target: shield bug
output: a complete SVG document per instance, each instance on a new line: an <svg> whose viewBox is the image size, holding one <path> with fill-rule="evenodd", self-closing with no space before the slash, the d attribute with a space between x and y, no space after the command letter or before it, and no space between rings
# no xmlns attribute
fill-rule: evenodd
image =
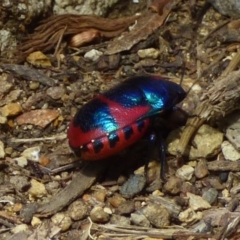
<svg viewBox="0 0 240 240"><path fill-rule="evenodd" d="M186 93L180 85L157 76L136 76L127 80L102 94L100 94L91 100L81 108L78 111L72 120L69 127L68 132L69 145L77 155L83 160L93 161L106 158L118 153L135 143L144 136L151 127L151 120L155 117L161 115L165 112L171 110L174 106L180 102L186 97Z"/></svg>

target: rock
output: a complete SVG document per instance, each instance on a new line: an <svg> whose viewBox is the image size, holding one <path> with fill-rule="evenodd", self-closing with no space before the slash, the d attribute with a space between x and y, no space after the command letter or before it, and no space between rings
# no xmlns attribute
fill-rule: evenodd
<svg viewBox="0 0 240 240"><path fill-rule="evenodd" d="M74 1L74 5L73 2L66 1L64 2L60 0L56 0L53 7L53 11L58 14L68 13L82 15L92 15L103 16L109 12L119 0L110 0L106 2L105 0L82 1Z"/></svg>
<svg viewBox="0 0 240 240"><path fill-rule="evenodd" d="M206 222L203 220L198 221L196 224L195 223L192 227L191 225L191 229L193 232L202 233L212 232L212 230L213 230L210 222Z"/></svg>
<svg viewBox="0 0 240 240"><path fill-rule="evenodd" d="M3 116L7 117L11 116L15 116L19 114L22 110L22 106L21 108L20 104L16 103L10 103L1 108L1 112Z"/></svg>
<svg viewBox="0 0 240 240"><path fill-rule="evenodd" d="M177 169L176 174L176 176L184 180L190 181L189 180L191 179L194 172L194 168L188 165L183 165L181 168Z"/></svg>
<svg viewBox="0 0 240 240"><path fill-rule="evenodd" d="M43 68L52 67L52 65L48 57L40 51L36 51L31 53L27 56L26 60L30 63L30 64L34 66Z"/></svg>
<svg viewBox="0 0 240 240"><path fill-rule="evenodd" d="M31 222L33 217L36 212L38 207L37 203L31 203L29 204L23 205L23 207L20 212L20 217L23 221L25 223L29 223Z"/></svg>
<svg viewBox="0 0 240 240"><path fill-rule="evenodd" d="M158 228L165 227L163 226L168 226L170 223L170 215L166 208L161 205L153 203L149 203L142 211L145 216L150 222L152 225Z"/></svg>
<svg viewBox="0 0 240 240"><path fill-rule="evenodd" d="M193 141L195 143L196 147L191 147L189 159L205 158L209 158L214 156L219 152L221 148L221 144L223 141L223 133L222 133L215 129L205 124L198 129L197 133L194 138Z"/></svg>
<svg viewBox="0 0 240 240"><path fill-rule="evenodd" d="M31 83L30 81L29 87L30 89L35 90L39 88L40 84L39 82L33 81Z"/></svg>
<svg viewBox="0 0 240 240"><path fill-rule="evenodd" d="M129 226L130 224L130 219L131 218L122 216L114 214L111 216L110 222L111 224L115 224L121 226Z"/></svg>
<svg viewBox="0 0 240 240"><path fill-rule="evenodd" d="M11 176L9 182L10 180L10 184L11 182L17 190L21 192L25 191L31 186L29 181L27 177L23 176Z"/></svg>
<svg viewBox="0 0 240 240"><path fill-rule="evenodd" d="M115 208L119 207L119 205L120 205L126 201L125 197L124 199L120 194L116 194L112 197L108 198L109 203Z"/></svg>
<svg viewBox="0 0 240 240"><path fill-rule="evenodd" d="M77 221L82 219L86 217L88 213L88 208L86 204L81 200L76 200L78 201L74 201L68 208L68 213L72 220Z"/></svg>
<svg viewBox="0 0 240 240"><path fill-rule="evenodd" d="M195 195L191 193L187 193L187 197L189 198L189 206L194 210L203 210L211 208L211 205L205 200L200 196Z"/></svg>
<svg viewBox="0 0 240 240"><path fill-rule="evenodd" d="M11 229L11 232L15 234L17 233L24 232L28 232L29 230L29 229L28 225L24 224L20 224Z"/></svg>
<svg viewBox="0 0 240 240"><path fill-rule="evenodd" d="M0 124L6 124L7 122L7 117L1 115L3 114L0 112Z"/></svg>
<svg viewBox="0 0 240 240"><path fill-rule="evenodd" d="M208 189L204 194L203 192L202 198L208 202L208 203L212 205L217 199L218 195L218 191L214 188L212 188Z"/></svg>
<svg viewBox="0 0 240 240"><path fill-rule="evenodd" d="M183 193L185 193L189 192L195 194L199 194L200 192L196 185L197 184L192 184L189 182L183 182L179 188L179 191Z"/></svg>
<svg viewBox="0 0 240 240"><path fill-rule="evenodd" d="M196 212L191 208L189 208L179 214L179 220L182 222L188 223L190 222L194 222L198 220L202 219L202 212Z"/></svg>
<svg viewBox="0 0 240 240"><path fill-rule="evenodd" d="M137 51L139 52L137 52L139 57L142 58L151 58L156 59L158 58L160 53L159 50L153 48L149 48L147 49L142 49Z"/></svg>
<svg viewBox="0 0 240 240"><path fill-rule="evenodd" d="M37 162L39 161L39 155L41 150L40 146L34 146L36 147L31 147L24 150L21 154L21 156L27 158L25 159L31 160Z"/></svg>
<svg viewBox="0 0 240 240"><path fill-rule="evenodd" d="M0 158L4 158L5 156L4 145L2 141L0 141Z"/></svg>
<svg viewBox="0 0 240 240"><path fill-rule="evenodd" d="M240 152L236 150L232 144L228 141L224 141L221 145L222 151L223 154L225 159L227 160L234 161L240 160Z"/></svg>
<svg viewBox="0 0 240 240"><path fill-rule="evenodd" d="M26 158L24 157L16 157L18 158L14 158L14 160L19 166L23 168L27 166L28 164L28 162Z"/></svg>
<svg viewBox="0 0 240 240"><path fill-rule="evenodd" d="M47 192L53 195L54 195L58 192L60 187L60 183L57 181L51 181L45 184L45 185Z"/></svg>
<svg viewBox="0 0 240 240"><path fill-rule="evenodd" d="M216 209L211 209L204 211L203 221L204 220L206 222L211 222L211 226L213 227L217 227L224 226L224 227L228 225L227 221L229 221L230 217L230 213L228 209L226 208L214 208ZM239 216L239 212L237 213L238 212L234 213Z"/></svg>
<svg viewBox="0 0 240 240"><path fill-rule="evenodd" d="M217 155L221 148L221 144L223 141L223 133L222 133L215 129L205 124L198 129L198 130L193 139L195 146L190 147L190 151L188 147L188 149L185 154L189 151L189 159L192 160L200 158L210 158L216 155ZM172 155L177 155L177 148L179 143L179 139L181 134L181 129L177 129L177 130L172 131L169 135L166 141L167 143L167 151Z"/></svg>
<svg viewBox="0 0 240 240"><path fill-rule="evenodd" d="M120 194L124 197L127 198L131 198L140 193L144 188L146 184L146 180L145 176L137 174L136 175L132 175L128 180L128 181L124 183L120 190Z"/></svg>
<svg viewBox="0 0 240 240"><path fill-rule="evenodd" d="M131 213L135 210L135 206L133 201L127 201L122 203L118 206L117 210L120 215L130 214Z"/></svg>
<svg viewBox="0 0 240 240"><path fill-rule="evenodd" d="M206 177L208 174L208 170L207 163L205 159L200 159L197 163L196 167L195 168L195 176L199 179Z"/></svg>
<svg viewBox="0 0 240 240"><path fill-rule="evenodd" d="M42 221L38 218L37 217L33 217L31 223L31 224L33 227L37 227L37 226L41 225Z"/></svg>
<svg viewBox="0 0 240 240"><path fill-rule="evenodd" d="M168 192L172 194L178 194L180 191L180 187L183 183L183 180L177 177L171 176L167 181L164 186L164 189Z"/></svg>
<svg viewBox="0 0 240 240"><path fill-rule="evenodd" d="M93 208L90 213L90 217L93 222L98 223L104 223L108 222L110 218L109 214L108 214L105 212L104 211L102 207L98 206L97 206Z"/></svg>
<svg viewBox="0 0 240 240"><path fill-rule="evenodd" d="M146 216L140 213L133 213L132 212L131 217L130 219L133 224L138 226L145 227L150 227L150 225L151 225L149 220L145 217Z"/></svg>
<svg viewBox="0 0 240 240"><path fill-rule="evenodd" d="M101 190L96 190L92 195L92 197L96 199L98 201L102 203L104 203L104 202L106 198L107 191L104 189L99 189Z"/></svg>
<svg viewBox="0 0 240 240"><path fill-rule="evenodd" d="M5 105L14 103L15 105L18 100L20 96L23 92L23 90L17 89L16 89L11 91L2 99L1 100L0 106L1 105Z"/></svg>
<svg viewBox="0 0 240 240"><path fill-rule="evenodd" d="M235 18L240 18L240 4L239 0L227 0L229 1L221 0L208 0L208 2L210 2L216 10L222 14L222 15L226 15Z"/></svg>
<svg viewBox="0 0 240 240"><path fill-rule="evenodd" d="M102 54L103 56L103 52L93 49L91 50L90 51L85 53L84 58L89 59L87 60L97 61Z"/></svg>
<svg viewBox="0 0 240 240"><path fill-rule="evenodd" d="M47 190L46 192L45 185L43 183L39 182L34 179L32 179L31 182L31 186L28 192L32 198L36 199L37 197L37 199L47 195Z"/></svg>
<svg viewBox="0 0 240 240"><path fill-rule="evenodd" d="M232 145L239 151L240 151L240 111L238 110L230 114L225 117L218 122L219 127L225 132L227 138Z"/></svg>
<svg viewBox="0 0 240 240"><path fill-rule="evenodd" d="M57 213L51 217L51 221L60 228L62 232L66 231L71 227L72 223L71 218L64 213L62 212L58 212L60 213Z"/></svg>
<svg viewBox="0 0 240 240"><path fill-rule="evenodd" d="M108 215L112 215L113 212L112 212L111 208L107 207L104 207L103 209L105 213L110 214Z"/></svg>
<svg viewBox="0 0 240 240"><path fill-rule="evenodd" d="M61 86L56 86L48 88L46 93L48 93L46 94L52 98L52 99L56 100L60 99L64 96L65 92L65 88Z"/></svg>
<svg viewBox="0 0 240 240"><path fill-rule="evenodd" d="M218 190L223 190L224 188L224 186L221 182L219 177L217 176L210 176L212 177L209 177L205 180L207 181L207 185L210 184L208 185Z"/></svg>

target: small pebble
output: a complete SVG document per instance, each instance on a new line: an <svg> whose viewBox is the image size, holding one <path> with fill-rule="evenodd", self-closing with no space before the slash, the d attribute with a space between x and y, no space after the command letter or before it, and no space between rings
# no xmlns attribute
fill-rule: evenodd
<svg viewBox="0 0 240 240"><path fill-rule="evenodd" d="M202 198L208 202L208 203L212 205L216 200L218 195L218 192L215 188L211 188L207 190L202 196Z"/></svg>
<svg viewBox="0 0 240 240"><path fill-rule="evenodd" d="M137 52L139 57L142 58L151 58L156 59L158 58L160 53L159 50L153 48L149 48L147 49L142 49L137 51L139 52Z"/></svg>
<svg viewBox="0 0 240 240"><path fill-rule="evenodd" d="M131 217L130 219L133 224L138 226L145 227L150 227L150 225L151 225L149 220L145 217L146 216L140 213L133 213L132 212Z"/></svg>
<svg viewBox="0 0 240 240"><path fill-rule="evenodd" d="M191 208L189 208L179 214L179 220L182 222L187 222L185 223L194 222L198 220L202 219L202 212L196 212Z"/></svg>
<svg viewBox="0 0 240 240"><path fill-rule="evenodd" d="M3 116L7 117L11 116L15 116L19 114L22 110L22 107L17 103L10 103L6 105L0 109L1 112Z"/></svg>
<svg viewBox="0 0 240 240"><path fill-rule="evenodd" d="M92 194L92 198L93 197L97 200L102 203L104 203L104 202L106 198L107 191L104 189L100 189L102 190L97 190Z"/></svg>
<svg viewBox="0 0 240 240"><path fill-rule="evenodd" d="M33 179L30 181L31 185L30 189L28 191L29 195L33 198L42 198L42 197L47 195L47 192L44 184L35 180L36 179Z"/></svg>
<svg viewBox="0 0 240 240"><path fill-rule="evenodd" d="M39 155L41 150L40 146L34 146L36 147L31 147L24 150L21 154L21 156L27 158L25 159L31 160L37 162L39 161Z"/></svg>
<svg viewBox="0 0 240 240"><path fill-rule="evenodd" d="M33 81L31 83L30 81L29 87L30 89L35 90L39 88L40 84L39 82Z"/></svg>
<svg viewBox="0 0 240 240"><path fill-rule="evenodd" d="M121 226L128 226L132 223L130 223L130 219L131 218L122 216L114 214L111 216L110 222L111 224L115 224Z"/></svg>
<svg viewBox="0 0 240 240"><path fill-rule="evenodd" d="M14 158L14 160L19 166L23 168L27 166L28 164L28 162L26 158L24 157L16 157L18 158Z"/></svg>
<svg viewBox="0 0 240 240"><path fill-rule="evenodd" d="M86 217L88 213L88 208L86 204L81 200L76 200L78 201L74 201L68 208L68 213L72 220L77 221L82 219Z"/></svg>
<svg viewBox="0 0 240 240"><path fill-rule="evenodd" d="M129 178L127 182L124 183L120 190L120 194L124 197L127 198L131 198L140 193L144 188L146 184L146 180L145 176L137 174L136 175L134 174Z"/></svg>
<svg viewBox="0 0 240 240"><path fill-rule="evenodd" d="M180 187L182 186L183 182L183 180L177 177L173 176L171 176L167 181L164 186L164 189L168 192L172 194L178 194L180 191Z"/></svg>
<svg viewBox="0 0 240 240"><path fill-rule="evenodd" d="M64 97L65 92L65 88L60 86L56 86L48 88L46 92L48 96L49 96L53 99L56 100L60 99L63 95Z"/></svg>
<svg viewBox="0 0 240 240"><path fill-rule="evenodd" d="M4 158L5 156L5 154L4 145L2 141L0 141L0 158Z"/></svg>
<svg viewBox="0 0 240 240"><path fill-rule="evenodd" d="M21 232L28 232L29 230L29 226L25 224L20 224L16 225L13 229L12 227L11 232L15 234Z"/></svg>
<svg viewBox="0 0 240 240"><path fill-rule="evenodd" d="M222 151L223 154L225 159L231 161L236 161L240 159L240 152L236 150L234 146L228 141L224 141L221 145Z"/></svg>
<svg viewBox="0 0 240 240"><path fill-rule="evenodd" d="M181 168L177 169L176 174L176 176L184 180L190 181L189 180L191 179L194 172L194 168L188 165L183 165Z"/></svg>
<svg viewBox="0 0 240 240"><path fill-rule="evenodd" d="M126 201L125 197L124 199L120 194L116 194L112 197L108 198L109 203L115 208L119 207L119 205L120 205Z"/></svg>
<svg viewBox="0 0 240 240"><path fill-rule="evenodd" d="M98 206L97 206L93 208L90 213L90 217L93 222L98 223L105 223L109 221L110 217L110 215L105 212L104 211L102 207Z"/></svg>
<svg viewBox="0 0 240 240"><path fill-rule="evenodd" d="M103 52L93 49L91 50L90 51L85 53L84 58L94 61L97 61L102 54L103 56Z"/></svg>
<svg viewBox="0 0 240 240"><path fill-rule="evenodd" d="M66 231L71 227L72 223L72 222L71 218L64 213L60 212L58 213L57 213L51 217L51 221L60 228L62 232Z"/></svg>
<svg viewBox="0 0 240 240"><path fill-rule="evenodd" d="M10 183L12 183L17 190L21 192L24 191L25 191L31 186L29 181L27 177L23 176L11 176L10 179Z"/></svg>
<svg viewBox="0 0 240 240"><path fill-rule="evenodd" d="M149 220L152 225L158 228L165 227L163 226L168 226L170 223L170 215L166 208L159 204L151 203L150 203L143 209L143 213L148 220Z"/></svg>
<svg viewBox="0 0 240 240"><path fill-rule="evenodd" d="M122 215L128 214L132 213L135 209L135 206L133 201L127 201L122 203L118 206L118 208L117 209L119 214Z"/></svg>
<svg viewBox="0 0 240 240"><path fill-rule="evenodd" d="M34 228L35 227L39 226L42 222L40 219L34 216L32 219L31 224Z"/></svg>
<svg viewBox="0 0 240 240"><path fill-rule="evenodd" d="M29 223L31 222L33 217L36 212L38 207L37 203L28 203L30 204L23 205L23 207L20 212L20 217L24 223Z"/></svg>
<svg viewBox="0 0 240 240"><path fill-rule="evenodd" d="M200 196L198 196L188 192L187 195L187 196L189 199L189 206L194 210L203 210L211 208L211 205L205 200Z"/></svg>
<svg viewBox="0 0 240 240"><path fill-rule="evenodd" d="M197 163L196 167L195 168L195 176L199 179L206 177L208 174L208 170L207 163L205 159L200 159Z"/></svg>

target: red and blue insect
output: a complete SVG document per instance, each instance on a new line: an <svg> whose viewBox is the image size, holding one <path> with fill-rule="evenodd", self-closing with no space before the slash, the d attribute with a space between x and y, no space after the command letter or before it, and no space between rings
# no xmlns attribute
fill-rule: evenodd
<svg viewBox="0 0 240 240"><path fill-rule="evenodd" d="M71 122L68 131L69 145L82 160L98 160L106 158L116 154L135 143L145 135L151 126L151 119L171 109L186 97L186 93L181 86L175 83L156 76L137 76L127 80L106 92L95 97L81 108L78 111Z"/></svg>

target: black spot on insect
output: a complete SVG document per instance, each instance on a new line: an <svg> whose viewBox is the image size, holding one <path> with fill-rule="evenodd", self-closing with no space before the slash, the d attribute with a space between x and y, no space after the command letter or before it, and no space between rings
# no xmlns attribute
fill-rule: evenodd
<svg viewBox="0 0 240 240"><path fill-rule="evenodd" d="M111 148L115 147L117 143L119 140L119 139L118 135L114 132L113 132L109 134L108 137L110 148Z"/></svg>
<svg viewBox="0 0 240 240"><path fill-rule="evenodd" d="M141 132L145 125L144 121L141 120L141 121L136 122L137 126L139 132Z"/></svg>
<svg viewBox="0 0 240 240"><path fill-rule="evenodd" d="M95 153L99 153L104 146L104 145L100 139L96 139L98 140L94 140L93 144L92 142L94 150Z"/></svg>
<svg viewBox="0 0 240 240"><path fill-rule="evenodd" d="M86 144L82 146L81 149L84 153L85 152L89 151L89 150Z"/></svg>
<svg viewBox="0 0 240 240"><path fill-rule="evenodd" d="M126 141L127 140L132 136L134 132L133 133L133 128L130 126L126 126L128 127L124 127L123 129L125 137Z"/></svg>

